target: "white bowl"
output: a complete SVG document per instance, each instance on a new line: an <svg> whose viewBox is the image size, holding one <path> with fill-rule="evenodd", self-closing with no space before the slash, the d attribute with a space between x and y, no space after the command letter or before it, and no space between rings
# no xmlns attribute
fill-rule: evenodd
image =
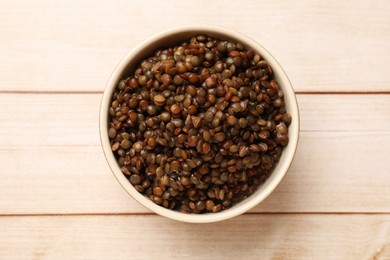
<svg viewBox="0 0 390 260"><path fill-rule="evenodd" d="M297 148L299 133L299 114L298 107L294 91L285 72L276 60L267 50L250 38L234 31L223 28L211 26L186 26L165 31L157 34L140 44L127 54L115 69L110 78L103 95L100 111L100 120L99 124L101 141L104 153L110 167L115 177L126 191L136 200L142 205L156 213L169 218L185 222L200 223L214 222L228 219L241 214L249 210L264 200L277 186L282 180L291 164ZM215 37L239 42L247 48L259 53L270 65L274 71L274 75L284 93L284 97L287 111L292 117L292 121L289 127L289 142L283 151L281 158L272 173L258 190L247 198L242 201L231 208L217 213L193 214L182 213L178 211L167 209L154 203L135 189L121 171L111 149L108 133L109 117L108 112L113 92L119 81L133 71L134 67L138 65L141 60L150 56L159 48L172 46L197 34L204 34Z"/></svg>

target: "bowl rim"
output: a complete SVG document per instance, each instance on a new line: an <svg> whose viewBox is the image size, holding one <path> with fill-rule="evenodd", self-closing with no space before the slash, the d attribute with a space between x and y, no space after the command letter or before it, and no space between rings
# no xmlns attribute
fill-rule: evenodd
<svg viewBox="0 0 390 260"><path fill-rule="evenodd" d="M128 52L116 67L112 73L106 85L101 102L99 112L99 132L102 150L113 175L125 190L129 194L139 203L150 210L158 214L175 220L192 223L205 223L221 221L243 214L260 203L272 193L285 176L295 156L298 144L300 124L299 109L295 93L290 81L282 67L272 55L261 45L249 37L233 30L222 27L206 25L190 25L177 27L160 32L145 40ZM283 150L282 157L285 156L284 161L280 160L276 167L259 190L231 208L217 213L193 214L183 213L162 207L156 204L137 191L135 189L121 171L112 151L108 136L108 111L113 91L129 63L138 53L159 41L167 40L171 36L185 33L218 35L222 35L220 38L234 39L241 43L245 46L261 54L264 58L271 66L276 76L280 78L277 80L283 89L285 102L288 98L289 106L288 112L292 115L292 122L289 128L289 145ZM278 172L274 171L279 168ZM272 180L268 181L272 176Z"/></svg>

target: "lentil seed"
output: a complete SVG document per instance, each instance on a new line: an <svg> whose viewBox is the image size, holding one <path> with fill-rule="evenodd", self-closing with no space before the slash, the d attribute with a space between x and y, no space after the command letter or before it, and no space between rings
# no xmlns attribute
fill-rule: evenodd
<svg viewBox="0 0 390 260"><path fill-rule="evenodd" d="M172 105L170 109L172 113L176 115L180 113L181 111L180 106L176 104L175 104L173 105Z"/></svg>
<svg viewBox="0 0 390 260"><path fill-rule="evenodd" d="M230 115L232 116L228 116L227 119L227 123L232 126L236 125L238 123L238 119L234 116Z"/></svg>
<svg viewBox="0 0 390 260"><path fill-rule="evenodd" d="M134 174L130 176L130 180L129 178L131 184L136 185L140 183L141 181L141 177L139 175L135 174Z"/></svg>
<svg viewBox="0 0 390 260"><path fill-rule="evenodd" d="M218 142L222 142L226 139L226 135L224 133L220 132L216 134L215 133L214 140L216 140Z"/></svg>
<svg viewBox="0 0 390 260"><path fill-rule="evenodd" d="M124 149L129 149L131 144L130 145L130 141L126 139L122 140L122 141L120 146Z"/></svg>
<svg viewBox="0 0 390 260"><path fill-rule="evenodd" d="M155 104L159 106L163 106L166 100L164 96L162 95L156 95L155 97L154 95L154 100Z"/></svg>
<svg viewBox="0 0 390 260"><path fill-rule="evenodd" d="M112 128L110 128L108 132L109 139L110 138L112 139L115 138L117 133L116 129Z"/></svg>

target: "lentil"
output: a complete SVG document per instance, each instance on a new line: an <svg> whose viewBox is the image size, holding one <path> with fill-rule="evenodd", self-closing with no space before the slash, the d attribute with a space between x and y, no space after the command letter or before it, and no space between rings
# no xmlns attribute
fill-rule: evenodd
<svg viewBox="0 0 390 260"><path fill-rule="evenodd" d="M231 207L253 193L268 177L279 160L283 149L288 143L288 128L292 120L291 116L286 111L282 88L274 78L272 68L261 55L245 49L242 44L210 37L206 35L197 35L177 46L156 51L155 55L144 60L140 64L130 76L119 81L113 95L109 109L110 122L108 132L111 148L118 161L121 170L138 192L142 193L155 203L163 207L187 213L219 212Z"/></svg>

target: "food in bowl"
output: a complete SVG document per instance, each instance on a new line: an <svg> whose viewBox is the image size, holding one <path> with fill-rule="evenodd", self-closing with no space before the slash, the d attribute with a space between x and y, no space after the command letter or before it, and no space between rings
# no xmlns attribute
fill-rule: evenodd
<svg viewBox="0 0 390 260"><path fill-rule="evenodd" d="M274 76L272 68L260 54L244 47L241 43L203 35L194 36L177 45L157 50L154 55L145 59L125 78L119 81L114 91L109 109L109 119L108 134L112 151L122 172L137 191L143 194L156 204L166 208L186 213L195 213L220 212L233 206L252 194L261 186L273 171L289 141L288 130L292 118L285 108L283 92Z"/></svg>

